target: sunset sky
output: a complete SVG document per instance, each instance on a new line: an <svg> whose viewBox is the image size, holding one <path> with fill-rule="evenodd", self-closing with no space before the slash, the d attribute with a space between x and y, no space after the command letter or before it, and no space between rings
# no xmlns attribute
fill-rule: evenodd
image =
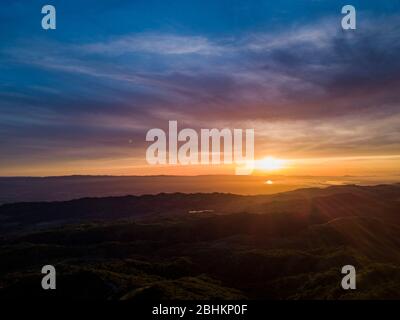
<svg viewBox="0 0 400 320"><path fill-rule="evenodd" d="M400 175L400 0L371 1L299 0L261 1L207 1L203 0L179 1L48 1L57 9L57 29L45 31L41 27L43 1L12 1L1 5L0 18L0 176L35 175L104 174L129 175L234 173L232 166L150 166L145 161L147 131L153 128L168 129L168 120L178 120L178 128L255 128L255 159L270 157L283 161L279 167L259 167L261 171L295 175ZM341 27L341 7L350 3L357 8L357 30L344 31Z"/></svg>

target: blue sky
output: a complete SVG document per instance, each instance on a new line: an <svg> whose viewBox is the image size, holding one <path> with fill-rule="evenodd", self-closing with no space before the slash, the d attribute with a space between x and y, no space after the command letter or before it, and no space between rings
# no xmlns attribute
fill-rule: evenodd
<svg viewBox="0 0 400 320"><path fill-rule="evenodd" d="M57 8L57 29L48 31L40 29L42 1L9 1L0 12L0 175L85 173L90 172L114 173L113 168L124 166L133 174L143 165L146 131L155 127L166 127L168 120L177 120L180 125L193 128L216 127L254 127L256 131L256 155L271 154L286 158L351 157L386 157L397 165L400 152L400 92L400 0L368 1L301 0L265 1L70 1L48 1ZM341 6L352 3L357 9L357 30L344 32L340 26Z"/></svg>

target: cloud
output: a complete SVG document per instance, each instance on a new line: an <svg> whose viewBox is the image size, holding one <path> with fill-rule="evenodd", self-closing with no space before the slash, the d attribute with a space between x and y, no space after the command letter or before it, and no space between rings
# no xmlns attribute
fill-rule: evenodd
<svg viewBox="0 0 400 320"><path fill-rule="evenodd" d="M2 135L10 138L1 142L3 150L10 150L6 158L10 161L19 154L34 152L26 144L41 146L61 159L67 150L81 149L80 153L68 152L73 157L93 157L98 156L108 144L114 145L107 154L120 147L124 155L139 153L144 144L145 128L162 127L169 120L178 120L178 124L195 128L220 126L243 127L257 123L258 150L271 150L289 155L300 153L316 154L343 153L362 154L370 152L394 154L399 147L399 126L392 119L398 120L400 112L400 40L400 23L398 18L386 16L382 20L366 21L354 32L345 32L334 22L328 19L300 28L293 27L281 33L248 33L222 38L155 33L149 34L130 34L100 42L61 45L47 42L33 43L28 41L15 47L1 50L1 58L34 77L38 83L16 84L10 83L1 95L3 104L0 108L2 119ZM134 148L126 143L130 138L134 143ZM37 152L38 156L44 151L39 148Z"/></svg>
<svg viewBox="0 0 400 320"><path fill-rule="evenodd" d="M383 109L392 113L400 101L396 88L400 81L400 62L396 57L400 51L399 36L400 24L397 18L386 18L384 25L378 21L364 23L363 28L353 33L347 33L340 29L336 22L326 19L316 24L283 32L279 34L261 33L246 34L217 41L212 41L204 37L168 35L161 34L126 36L107 42L94 43L83 46L83 52L110 55L133 54L132 60L116 62L118 68L96 66L90 73L94 76L111 78L117 81L128 82L163 92L168 101L161 108L184 112L185 108L190 108L201 117L211 108L215 117L268 118L319 118L358 113L366 110ZM138 53L157 54L154 58L148 56L156 66L147 65L143 70L143 61L134 56ZM126 65L125 69L120 73L120 65ZM84 67L78 72L89 73ZM197 59L193 54L204 55ZM226 110L233 111L226 115Z"/></svg>
<svg viewBox="0 0 400 320"><path fill-rule="evenodd" d="M134 53L146 53L162 55L173 55L196 54L203 55L220 54L226 49L222 46L220 46L211 42L206 38L201 36L185 36L169 34L141 34L124 36L108 41L82 45L76 48L86 54L104 54L113 56Z"/></svg>

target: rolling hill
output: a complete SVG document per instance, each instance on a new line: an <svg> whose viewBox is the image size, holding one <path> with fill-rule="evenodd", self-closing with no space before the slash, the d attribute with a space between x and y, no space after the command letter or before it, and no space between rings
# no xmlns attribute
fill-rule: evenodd
<svg viewBox="0 0 400 320"><path fill-rule="evenodd" d="M274 195L244 196L229 194L168 194L80 199L68 201L5 204L0 207L2 237L0 241L0 298L27 297L122 299L361 299L400 299L400 184L363 187L353 185L324 188L302 189ZM40 290L41 268L44 264L53 264L57 267L58 289L52 292ZM357 290L347 291L340 287L341 267L349 263L357 268Z"/></svg>

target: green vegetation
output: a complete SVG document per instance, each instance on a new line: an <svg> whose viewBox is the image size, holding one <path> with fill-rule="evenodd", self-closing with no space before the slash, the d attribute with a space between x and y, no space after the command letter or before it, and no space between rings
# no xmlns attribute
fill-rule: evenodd
<svg viewBox="0 0 400 320"><path fill-rule="evenodd" d="M76 213L72 214L74 221L65 221L65 212L59 211L64 223L48 227L33 224L28 205L24 205L24 211L18 211L20 205L0 207L4 220L19 224L15 229L10 228L0 243L0 298L31 297L90 299L359 299L400 299L400 186L354 187L356 186L295 191L277 196L249 197L238 197L231 195L160 195L158 201L169 201L165 209L175 208L170 216L166 210L155 215L154 207L161 208L163 204L157 203L147 216L146 206L157 200L157 196L152 197L148 204L140 198L141 212L137 213L137 204L131 216L115 214L109 217L109 211L102 210L103 219L83 217L76 222ZM40 288L41 266L52 263L57 269L57 290L45 291ZM348 263L357 268L357 290L347 292L341 288L341 267ZM182 213L188 209L212 208L216 213L198 214ZM70 204L58 203L62 209ZM52 210L45 208L47 218ZM238 207L247 211L235 212ZM56 208L56 203L47 204ZM224 213L217 208L225 208Z"/></svg>

